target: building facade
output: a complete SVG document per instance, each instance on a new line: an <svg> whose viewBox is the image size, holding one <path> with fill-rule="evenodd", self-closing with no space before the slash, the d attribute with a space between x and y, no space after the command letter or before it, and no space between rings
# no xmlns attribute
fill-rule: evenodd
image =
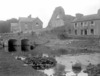
<svg viewBox="0 0 100 76"><path fill-rule="evenodd" d="M43 27L42 28L43 24L43 23L38 17L36 18L32 18L31 15L27 17L21 17L19 18L19 22L17 23L11 23L11 32L16 33L20 32L24 33L28 33L35 32L38 30L42 29Z"/></svg>
<svg viewBox="0 0 100 76"><path fill-rule="evenodd" d="M19 25L17 24L19 23L11 23L11 27L10 31L13 33L16 33L21 32L21 29Z"/></svg>
<svg viewBox="0 0 100 76"><path fill-rule="evenodd" d="M83 14L76 14L76 18L72 21L74 29L74 35L100 35L100 9L99 9L97 14L89 15L84 16Z"/></svg>

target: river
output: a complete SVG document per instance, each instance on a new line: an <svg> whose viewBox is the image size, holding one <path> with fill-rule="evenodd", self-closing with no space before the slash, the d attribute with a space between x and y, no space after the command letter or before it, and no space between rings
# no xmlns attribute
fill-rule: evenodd
<svg viewBox="0 0 100 76"><path fill-rule="evenodd" d="M74 54L76 55L69 54L65 55L57 56L55 58L58 64L61 64L65 66L66 76L72 76L73 72L72 69L72 65L76 63L77 62L81 63L82 65L82 69L84 70L86 66L90 63L95 64L95 65L100 63L100 53L87 53L89 54L85 53L81 53L83 54ZM55 74L54 68L48 70L44 70L40 71L43 72L49 76L53 76L54 72ZM7 51L8 48L4 48L2 49L1 50L1 51L8 52L8 49ZM20 49L20 47L16 47L17 52L18 51L22 51ZM78 76L85 76L84 73L80 73L80 75ZM68 75L66 74L71 73ZM18 55L17 53L16 55ZM87 75L86 74L86 76L87 76Z"/></svg>

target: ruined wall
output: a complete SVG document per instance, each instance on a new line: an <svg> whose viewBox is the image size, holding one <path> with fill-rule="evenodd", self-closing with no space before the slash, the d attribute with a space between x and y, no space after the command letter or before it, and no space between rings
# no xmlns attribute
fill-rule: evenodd
<svg viewBox="0 0 100 76"><path fill-rule="evenodd" d="M47 29L51 29L50 30L60 27L59 28L61 27L60 31L61 30L63 30L62 27L66 27L63 29L66 30L66 33L69 34L73 35L74 32L73 29L74 28L73 23L71 23L74 19L76 17L69 15L65 15L65 13L64 9L60 6L58 7L56 7L49 22L47 28ZM58 32L59 32L59 31L58 30Z"/></svg>
<svg viewBox="0 0 100 76"><path fill-rule="evenodd" d="M51 18L49 22L47 27L50 28L62 26L64 25L63 16L64 18L65 14L64 10L61 6L56 8L55 9Z"/></svg>

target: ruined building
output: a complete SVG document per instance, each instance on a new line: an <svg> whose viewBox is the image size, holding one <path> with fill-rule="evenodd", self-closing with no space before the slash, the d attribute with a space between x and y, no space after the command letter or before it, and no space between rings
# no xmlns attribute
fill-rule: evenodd
<svg viewBox="0 0 100 76"><path fill-rule="evenodd" d="M11 23L11 32L14 33L22 32L23 33L27 33L30 32L28 33L32 32L36 32L41 29L42 29L43 22L37 17L38 18L32 18L31 15L27 17L20 17L18 23Z"/></svg>
<svg viewBox="0 0 100 76"><path fill-rule="evenodd" d="M74 29L74 34L77 35L100 35L100 9L99 9L97 14L87 15L84 16L83 14L78 14L80 13L76 14L76 18L74 19L72 23L73 23Z"/></svg>
<svg viewBox="0 0 100 76"><path fill-rule="evenodd" d="M54 11L52 16L49 22L47 27L52 28L60 26L63 26L64 24L63 18L65 15L64 9L61 7L57 7Z"/></svg>
<svg viewBox="0 0 100 76"><path fill-rule="evenodd" d="M64 27L66 29L67 33L72 34L73 34L73 24L71 23L74 19L74 17L70 15L66 15L64 9L60 6L58 7L56 7L50 20L47 27L49 29L53 29L57 27Z"/></svg>

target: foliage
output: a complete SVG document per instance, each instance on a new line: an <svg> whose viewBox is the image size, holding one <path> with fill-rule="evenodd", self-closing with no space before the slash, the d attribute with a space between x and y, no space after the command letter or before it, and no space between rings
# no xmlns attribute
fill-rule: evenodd
<svg viewBox="0 0 100 76"><path fill-rule="evenodd" d="M68 38L68 35L65 33L61 33L57 35L60 40L64 40Z"/></svg>
<svg viewBox="0 0 100 76"><path fill-rule="evenodd" d="M55 59L50 57L42 57L36 56L38 57L29 57L25 59L24 63L30 65L31 63L32 68L36 70L43 70L51 68L57 65L55 64L57 63Z"/></svg>
<svg viewBox="0 0 100 76"><path fill-rule="evenodd" d="M67 36L67 31L65 27L66 26L62 26L60 27L56 27L49 31L49 32L55 36L57 36L59 39L63 40L67 39L68 35Z"/></svg>
<svg viewBox="0 0 100 76"><path fill-rule="evenodd" d="M11 23L17 23L19 21L17 19L13 18L5 21L0 21L0 33L9 33L10 31Z"/></svg>
<svg viewBox="0 0 100 76"><path fill-rule="evenodd" d="M83 72L88 73L89 76L100 76L100 64L96 65L94 65L90 63L86 68L87 69Z"/></svg>
<svg viewBox="0 0 100 76"><path fill-rule="evenodd" d="M64 49L62 48L57 50L60 55L65 55L69 53L67 49Z"/></svg>

